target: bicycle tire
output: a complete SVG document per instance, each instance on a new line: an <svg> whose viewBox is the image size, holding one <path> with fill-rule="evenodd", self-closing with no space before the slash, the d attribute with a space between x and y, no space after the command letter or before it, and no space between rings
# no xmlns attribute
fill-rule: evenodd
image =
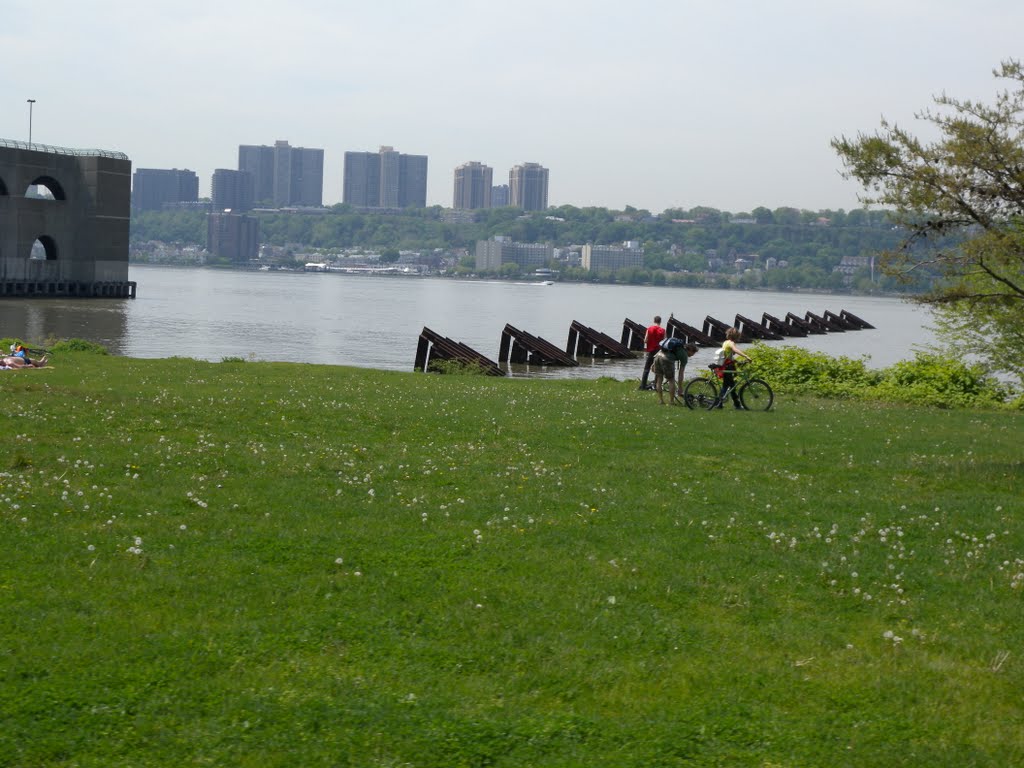
<svg viewBox="0 0 1024 768"><path fill-rule="evenodd" d="M774 394L770 386L764 381L760 379L751 379L745 382L739 391L739 397L743 407L747 410L757 410L766 411L770 409L774 400Z"/></svg>
<svg viewBox="0 0 1024 768"><path fill-rule="evenodd" d="M716 406L718 395L718 386L708 378L697 378L688 382L684 391L683 399L688 408L693 409L699 408L709 410Z"/></svg>

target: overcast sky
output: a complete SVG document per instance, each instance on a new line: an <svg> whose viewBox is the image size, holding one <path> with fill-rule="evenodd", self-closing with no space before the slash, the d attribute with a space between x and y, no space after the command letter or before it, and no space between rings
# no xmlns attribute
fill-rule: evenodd
<svg viewBox="0 0 1024 768"><path fill-rule="evenodd" d="M429 156L428 204L452 205L453 168L473 159L493 167L495 183L506 183L511 165L538 161L550 170L549 204L661 210L704 205L734 212L789 206L813 210L857 207L858 186L842 179L830 138L876 130L882 116L906 124L939 93L988 101L1005 85L990 74L1002 59L1024 57L1024 3L1019 0L704 0L543 0L439 0L435 2L404 0L293 0L286 2L220 0L3 0L0 15L0 138L28 140L29 99L34 97L32 139L41 144L125 151L136 168L189 168L199 174L201 195L207 195L214 168L237 168L237 145L275 143L325 149L324 203L341 202L343 152L391 145L401 152Z"/></svg>

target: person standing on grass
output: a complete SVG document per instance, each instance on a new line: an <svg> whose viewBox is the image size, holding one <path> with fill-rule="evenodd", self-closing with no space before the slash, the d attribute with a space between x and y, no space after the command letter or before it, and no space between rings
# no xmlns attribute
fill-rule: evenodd
<svg viewBox="0 0 1024 768"><path fill-rule="evenodd" d="M646 355L645 364L639 390L647 390L651 388L648 382L650 372L653 364L654 358L659 350L659 345L665 337L665 330L661 325L661 315L655 315L653 324L647 327L645 334L644 343Z"/></svg>
<svg viewBox="0 0 1024 768"><path fill-rule="evenodd" d="M696 353L697 347L692 343L685 343L682 339L672 338L663 341L655 355L652 368L655 374L655 388L657 392L660 404L665 405L663 394L663 381L667 380L667 384L670 396L670 402L682 404L683 379L687 362L690 356ZM675 369L678 363L678 385L677 383ZM677 387L681 398L676 397Z"/></svg>
<svg viewBox="0 0 1024 768"><path fill-rule="evenodd" d="M721 349L722 364L721 373L723 387L731 389L730 395L735 409L742 409L742 405L734 386L735 382L736 357L740 357L749 362L751 358L740 350L736 343L740 337L740 333L734 326L726 331L726 338ZM723 406L719 404L719 409Z"/></svg>

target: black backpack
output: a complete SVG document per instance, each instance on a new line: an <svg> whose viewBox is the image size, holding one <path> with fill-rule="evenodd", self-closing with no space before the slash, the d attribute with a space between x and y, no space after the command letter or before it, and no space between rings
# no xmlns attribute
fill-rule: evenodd
<svg viewBox="0 0 1024 768"><path fill-rule="evenodd" d="M677 351L677 350L685 345L684 339L676 337L670 337L672 338L667 338L660 342L659 346L662 351L674 355Z"/></svg>

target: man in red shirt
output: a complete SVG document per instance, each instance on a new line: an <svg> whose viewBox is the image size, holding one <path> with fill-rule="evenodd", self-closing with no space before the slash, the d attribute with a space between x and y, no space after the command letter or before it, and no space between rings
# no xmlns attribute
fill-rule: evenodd
<svg viewBox="0 0 1024 768"><path fill-rule="evenodd" d="M659 344L665 337L666 331L661 325L661 317L657 314L654 318L654 324L647 327L644 342L646 357L641 383L638 389L645 390L652 389L648 382L649 375L654 358L659 350Z"/></svg>

